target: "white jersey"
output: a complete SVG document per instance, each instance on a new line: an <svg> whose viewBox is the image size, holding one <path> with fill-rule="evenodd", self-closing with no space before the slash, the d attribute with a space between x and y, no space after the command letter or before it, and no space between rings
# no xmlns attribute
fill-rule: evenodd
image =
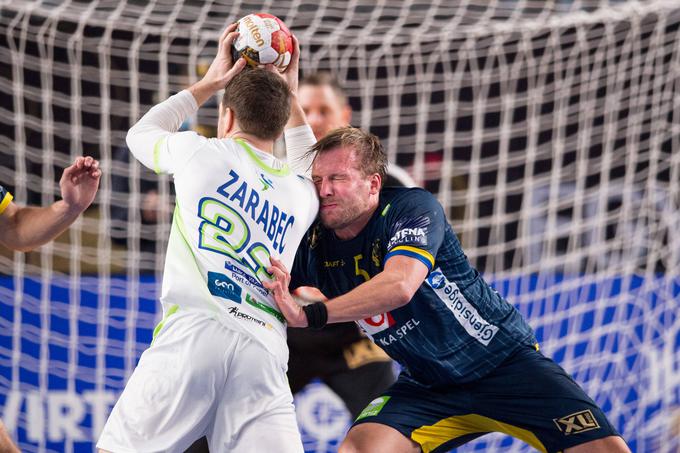
<svg viewBox="0 0 680 453"><path fill-rule="evenodd" d="M265 269L270 265L270 256L278 257L290 270L300 241L317 214L318 201L312 181L293 172L287 165L242 140L224 139L208 139L193 132L175 132L183 121L198 109L191 92L183 91L151 109L128 133L127 142L134 156L153 171L173 174L175 184L176 204L163 277L161 302L165 313L179 309L218 311L229 325L259 341L272 353L286 361L285 320L261 281L271 278ZM313 144L313 135L306 125L302 131L295 129L298 139L306 140L305 146Z"/></svg>

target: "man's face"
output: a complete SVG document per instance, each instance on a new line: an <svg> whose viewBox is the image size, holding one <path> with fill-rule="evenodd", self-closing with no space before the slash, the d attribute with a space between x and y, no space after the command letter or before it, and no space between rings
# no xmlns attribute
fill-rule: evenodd
<svg viewBox="0 0 680 453"><path fill-rule="evenodd" d="M322 223L325 227L334 230L340 237L343 230L350 229L358 224L363 228L363 221L372 214L372 203L371 196L378 193L381 180L378 178L376 187L375 175L367 177L360 169L360 161L352 148L345 147L326 151L315 158L312 168L312 176L320 201L320 208L319 212Z"/></svg>
<svg viewBox="0 0 680 453"><path fill-rule="evenodd" d="M310 125L317 140L321 139L331 130L349 125L351 114L351 109L335 92L331 86L327 85L301 85L298 91L298 99L307 117L307 120Z"/></svg>

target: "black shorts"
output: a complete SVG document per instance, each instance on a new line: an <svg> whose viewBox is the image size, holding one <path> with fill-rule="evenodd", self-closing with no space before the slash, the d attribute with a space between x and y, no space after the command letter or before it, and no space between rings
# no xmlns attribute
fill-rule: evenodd
<svg viewBox="0 0 680 453"><path fill-rule="evenodd" d="M379 423L392 427L419 444L424 452L444 452L490 432L501 432L522 440L542 452L559 452L567 448L600 438L619 435L596 404L560 366L533 349L522 347L488 375L474 382L430 389L402 374L389 390L366 407L355 421L355 425L368 422Z"/></svg>
<svg viewBox="0 0 680 453"><path fill-rule="evenodd" d="M355 323L342 323L328 326L321 331L316 331L305 329L288 329L288 340L290 351L287 376L294 395L315 379L319 379L341 398L349 411L352 418L356 418L364 407L375 397L384 393L395 380L392 362L382 350L360 334Z"/></svg>

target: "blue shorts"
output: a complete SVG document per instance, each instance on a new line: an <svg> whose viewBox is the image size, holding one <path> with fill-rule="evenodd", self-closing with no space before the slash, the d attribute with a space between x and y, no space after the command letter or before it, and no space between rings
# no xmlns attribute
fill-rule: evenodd
<svg viewBox="0 0 680 453"><path fill-rule="evenodd" d="M433 388L424 386L403 373L392 387L382 396L369 404L355 421L355 425L368 422L384 424L394 428L420 445L424 452L444 452L490 432L501 432L522 440L542 452L559 452L570 447L609 436L619 436L602 411L561 367L532 348L522 347L488 375L470 383Z"/></svg>

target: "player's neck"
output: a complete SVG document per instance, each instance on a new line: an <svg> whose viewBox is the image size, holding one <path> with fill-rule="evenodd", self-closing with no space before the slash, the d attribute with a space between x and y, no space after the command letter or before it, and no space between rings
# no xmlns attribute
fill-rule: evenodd
<svg viewBox="0 0 680 453"><path fill-rule="evenodd" d="M273 147L274 143L270 140L265 140L254 136L254 135L242 132L243 131L235 131L227 134L224 138L237 139L241 139L247 142L256 148L266 153L273 154Z"/></svg>

